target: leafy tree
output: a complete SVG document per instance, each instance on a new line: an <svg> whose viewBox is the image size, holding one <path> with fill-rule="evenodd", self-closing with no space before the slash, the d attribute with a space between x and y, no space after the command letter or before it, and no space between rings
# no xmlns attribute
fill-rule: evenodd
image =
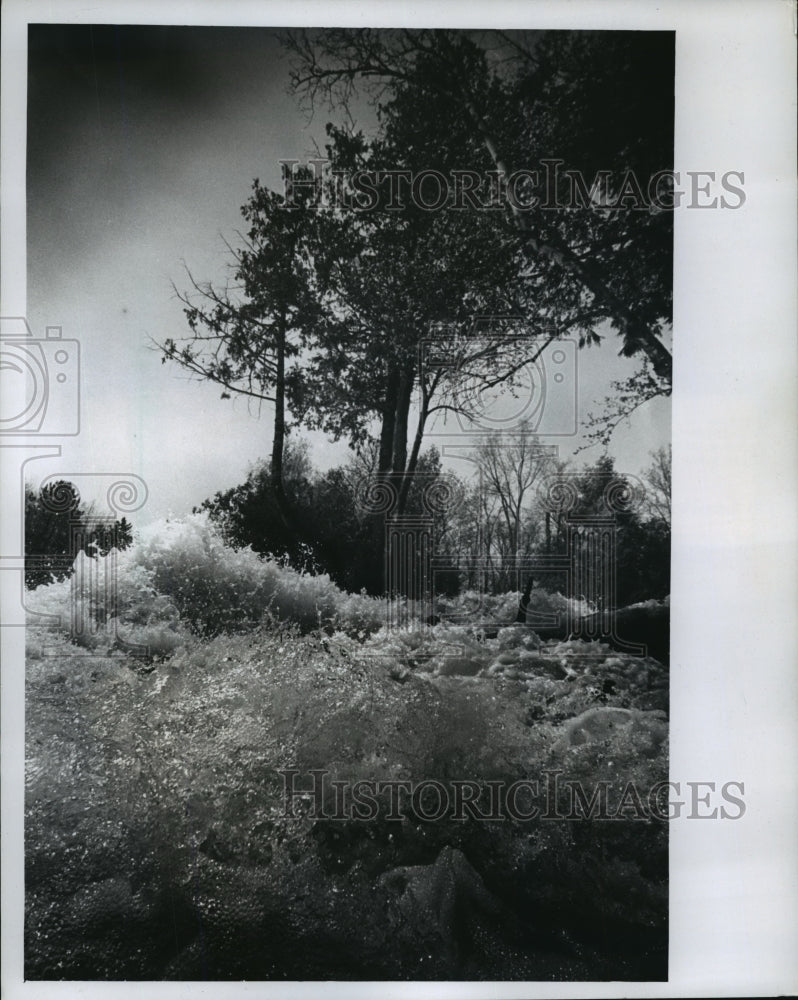
<svg viewBox="0 0 798 1000"><path fill-rule="evenodd" d="M358 477L354 467L356 463L331 469L315 478L312 489L312 500L305 512L310 536L314 539L316 550L323 553L324 566L338 585L347 591L357 592L363 589L374 594L382 594L384 586L382 551L382 518L368 515L358 507Z"/></svg>
<svg viewBox="0 0 798 1000"><path fill-rule="evenodd" d="M289 437L285 444L282 459L282 496L277 495L270 461L257 462L249 473L244 483L216 494L202 503L194 512L207 511L211 519L219 528L226 543L236 548L250 546L258 553L288 560L296 568L303 570L315 568L316 560L312 547L305 539L309 533L304 532L301 539L281 515L286 506L290 506L292 518L300 518L312 503L312 483L313 473L306 442Z"/></svg>
<svg viewBox="0 0 798 1000"><path fill-rule="evenodd" d="M379 448L376 474L390 477L397 485L400 511L406 508L428 421L438 411L464 408L451 391L451 369L425 365L425 346L445 341L447 357L456 356L457 377L479 381L493 376L507 352L504 332L468 338L475 312L507 314L514 306L514 264L507 238L478 213L431 213L409 202L398 212L379 199L367 211L341 204L341 190L333 190L324 216L326 261L317 261L324 274L325 320L313 330L308 363L292 383L294 405L304 421L337 437L347 436L354 447L363 447L377 421ZM412 142L406 124L416 110L410 90L383 107L380 135L369 143L364 137L329 125L327 155L334 168L331 185L364 170L377 174L400 167L410 173L431 151L419 137L434 134L438 124L427 117ZM415 401L417 417L415 432L408 427ZM516 356L506 364L515 368Z"/></svg>
<svg viewBox="0 0 798 1000"><path fill-rule="evenodd" d="M437 143L450 148L480 175L492 170L509 179L518 168L546 169L545 195L535 202L522 183L502 202L508 213L486 212L498 225L507 224L516 237L519 280L533 281L551 303L559 337L577 329L583 345L599 340L598 326L608 323L621 337L621 354L642 357L642 370L627 383L623 416L651 396L670 393L671 355L660 338L671 317L672 255L672 219L669 211L644 205L649 179L672 167L673 91L673 35L666 33L596 32L491 33L431 30L328 29L285 33L285 43L293 55L292 88L310 103L347 104L362 81L383 107L388 94L414 95L418 109L434 109L445 123Z"/></svg>
<svg viewBox="0 0 798 1000"><path fill-rule="evenodd" d="M257 464L243 483L204 501L197 510L207 511L227 542L234 547L250 546L260 554L285 559L301 571L328 572L337 584L348 591L356 592L364 589L373 594L383 594L385 587L383 553L385 542L385 523L383 515L371 513L363 503L363 487L374 475L378 452L375 446L365 448L353 455L348 464L320 473L312 468L305 441L289 437L285 452L284 469L285 495L303 528L301 540L284 526L279 517L267 461ZM420 457L408 500L406 514L421 514L424 510L421 493L441 475L440 457L435 449L430 449ZM436 545L441 553L448 526L445 518L436 524Z"/></svg>
<svg viewBox="0 0 798 1000"><path fill-rule="evenodd" d="M618 607L651 598L663 598L670 593L670 528L662 522L644 519L640 508L643 499L625 477L615 471L613 458L603 456L592 465L586 467L571 480L577 495L576 503L563 515L558 516L553 550L565 551L567 542L565 527L566 519L584 519L589 528L590 518L612 516L616 525L616 549L608 558L614 558L616 570L616 585L615 602ZM586 531L571 538L571 544L579 547L575 555L580 559L583 555L581 580L591 594L607 599L604 590L608 567L603 558L597 563L592 558L590 532ZM620 502L608 504L608 495L611 491ZM589 596L574 592L573 597Z"/></svg>
<svg viewBox="0 0 798 1000"><path fill-rule="evenodd" d="M45 485L38 491L25 484L25 552L26 556L25 583L29 589L70 577L76 555L81 551L90 556L107 554L112 548L123 550L132 543L132 527L125 517L113 521L98 517L92 505L86 507L81 502L79 491L72 483L59 480Z"/></svg>

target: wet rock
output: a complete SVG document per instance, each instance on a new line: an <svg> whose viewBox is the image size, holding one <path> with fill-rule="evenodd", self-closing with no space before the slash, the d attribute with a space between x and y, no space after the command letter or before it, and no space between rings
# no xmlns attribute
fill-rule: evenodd
<svg viewBox="0 0 798 1000"><path fill-rule="evenodd" d="M487 665L488 661L486 657L456 655L451 655L443 657L438 669L438 673L443 676L475 676Z"/></svg>
<svg viewBox="0 0 798 1000"><path fill-rule="evenodd" d="M535 673L550 677L556 680L562 680L567 674L567 672L558 659L547 656L543 656L530 652L523 652L520 657L520 665L522 670L527 673Z"/></svg>
<svg viewBox="0 0 798 1000"><path fill-rule="evenodd" d="M380 877L379 884L396 895L398 907L409 925L423 936L442 948L442 956L446 965L453 968L458 965L461 950L465 944L459 931L466 911L477 910L496 917L501 913L501 904L486 888L482 879L460 849L446 845L432 864L400 867L391 870Z"/></svg>
<svg viewBox="0 0 798 1000"><path fill-rule="evenodd" d="M611 738L619 733L647 732L658 747L667 738L668 730L667 721L660 712L645 712L635 709L601 706L589 709L566 722L563 728L563 734L554 749L561 749Z"/></svg>
<svg viewBox="0 0 798 1000"><path fill-rule="evenodd" d="M88 885L78 890L72 897L66 909L66 922L89 933L101 930L110 920L124 918L129 915L133 907L133 895L129 879L114 876L101 882Z"/></svg>
<svg viewBox="0 0 798 1000"><path fill-rule="evenodd" d="M259 865L268 865L272 860L274 852L272 841L274 834L274 824L268 820L257 824L251 829L248 845L248 856L250 861Z"/></svg>
<svg viewBox="0 0 798 1000"><path fill-rule="evenodd" d="M499 630L497 637L497 643L500 650L517 649L522 648L532 650L540 647L540 639L531 629L525 626L510 626Z"/></svg>
<svg viewBox="0 0 798 1000"><path fill-rule="evenodd" d="M217 832L212 826L199 845L199 851L214 860L223 863L231 861L234 857L234 852L221 838Z"/></svg>

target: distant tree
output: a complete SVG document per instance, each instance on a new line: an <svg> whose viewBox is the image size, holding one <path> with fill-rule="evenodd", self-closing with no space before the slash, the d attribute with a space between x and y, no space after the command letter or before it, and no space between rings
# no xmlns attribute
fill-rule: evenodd
<svg viewBox="0 0 798 1000"><path fill-rule="evenodd" d="M670 528L661 521L645 520L641 503L618 504L614 509L607 504L607 490L612 487L616 496L636 497L635 491L627 478L615 471L613 458L604 455L591 466L585 467L573 480L578 496L577 502L563 518L558 518L557 545L563 551L567 541L563 521L569 518L589 520L591 515L599 517L613 516L616 526L616 546L614 558L617 573L615 603L620 606L652 598L663 598L670 593ZM595 574L603 575L607 568L603 563L593 563L587 547L591 545L588 531L571 540L573 544L585 546L582 581L591 593L602 594L603 585ZM579 598L586 595L574 592L572 596Z"/></svg>
<svg viewBox="0 0 798 1000"><path fill-rule="evenodd" d="M543 444L523 423L518 430L526 433L505 434L498 432L486 436L470 456L475 468L475 483L470 487L471 501L464 505L457 518L460 544L466 543L472 560L477 558L484 566L494 592L518 589L519 583L518 561L539 551L542 542L544 514L538 503L538 491L545 480L560 468L554 448Z"/></svg>
<svg viewBox="0 0 798 1000"><path fill-rule="evenodd" d="M58 481L47 484L38 491L25 484L25 552L26 556L25 583L29 589L70 577L72 573L72 564L79 551L90 556L105 555L113 548L123 550L133 542L132 527L125 517L114 521L98 517L92 504L87 507L82 504L79 492L73 484L67 481Z"/></svg>
<svg viewBox="0 0 798 1000"><path fill-rule="evenodd" d="M672 446L658 448L651 456L652 462L644 474L647 490L645 505L649 518L657 520L669 528L671 523L671 490Z"/></svg>

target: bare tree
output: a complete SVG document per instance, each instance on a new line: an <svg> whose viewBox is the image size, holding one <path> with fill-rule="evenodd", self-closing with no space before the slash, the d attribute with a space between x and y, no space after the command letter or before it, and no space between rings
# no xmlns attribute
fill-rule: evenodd
<svg viewBox="0 0 798 1000"><path fill-rule="evenodd" d="M493 588L497 590L513 590L518 587L519 560L532 555L539 545L542 531L542 515L535 504L539 488L546 479L561 467L556 458L556 447L543 445L526 423L510 433L497 432L487 436L471 454L478 478L471 503L464 510L465 519L478 517L479 523L463 525L460 532L461 541L468 541L471 557L476 554L490 576Z"/></svg>
<svg viewBox="0 0 798 1000"><path fill-rule="evenodd" d="M658 449L651 454L652 463L643 475L648 487L645 503L648 515L653 520L658 520L670 527L671 521L671 494L672 448L670 444Z"/></svg>

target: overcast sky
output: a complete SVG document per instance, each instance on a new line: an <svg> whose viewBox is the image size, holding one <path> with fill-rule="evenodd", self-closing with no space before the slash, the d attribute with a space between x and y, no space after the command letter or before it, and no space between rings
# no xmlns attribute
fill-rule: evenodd
<svg viewBox="0 0 798 1000"><path fill-rule="evenodd" d="M177 366L162 364L150 341L183 335L187 325L170 283L185 287L184 263L201 280L223 281L229 257L222 238L234 240L254 177L279 190L281 159L305 159L323 139L324 114L309 124L287 91L287 66L279 45L267 29L35 25L30 30L28 152L28 319L37 337L51 324L82 343L82 434L63 441L62 459L35 463L37 475L101 472L138 473L148 484L150 501L134 520L138 525L171 511L179 515L215 492L242 482L251 463L269 454L271 412L250 413L244 398L222 401L217 387L188 379ZM650 451L669 440L669 401L658 400L637 412L630 427L617 430L611 448L620 471L637 472L647 465ZM583 417L609 390L610 380L631 374L637 364L617 357L619 340L611 335L602 348L579 352L579 400ZM309 433L315 463L323 469L347 459L347 446ZM573 452L574 439L561 438L561 457ZM579 461L593 460L601 453L595 448L581 454ZM365 107L361 124L368 129L373 118Z"/></svg>

